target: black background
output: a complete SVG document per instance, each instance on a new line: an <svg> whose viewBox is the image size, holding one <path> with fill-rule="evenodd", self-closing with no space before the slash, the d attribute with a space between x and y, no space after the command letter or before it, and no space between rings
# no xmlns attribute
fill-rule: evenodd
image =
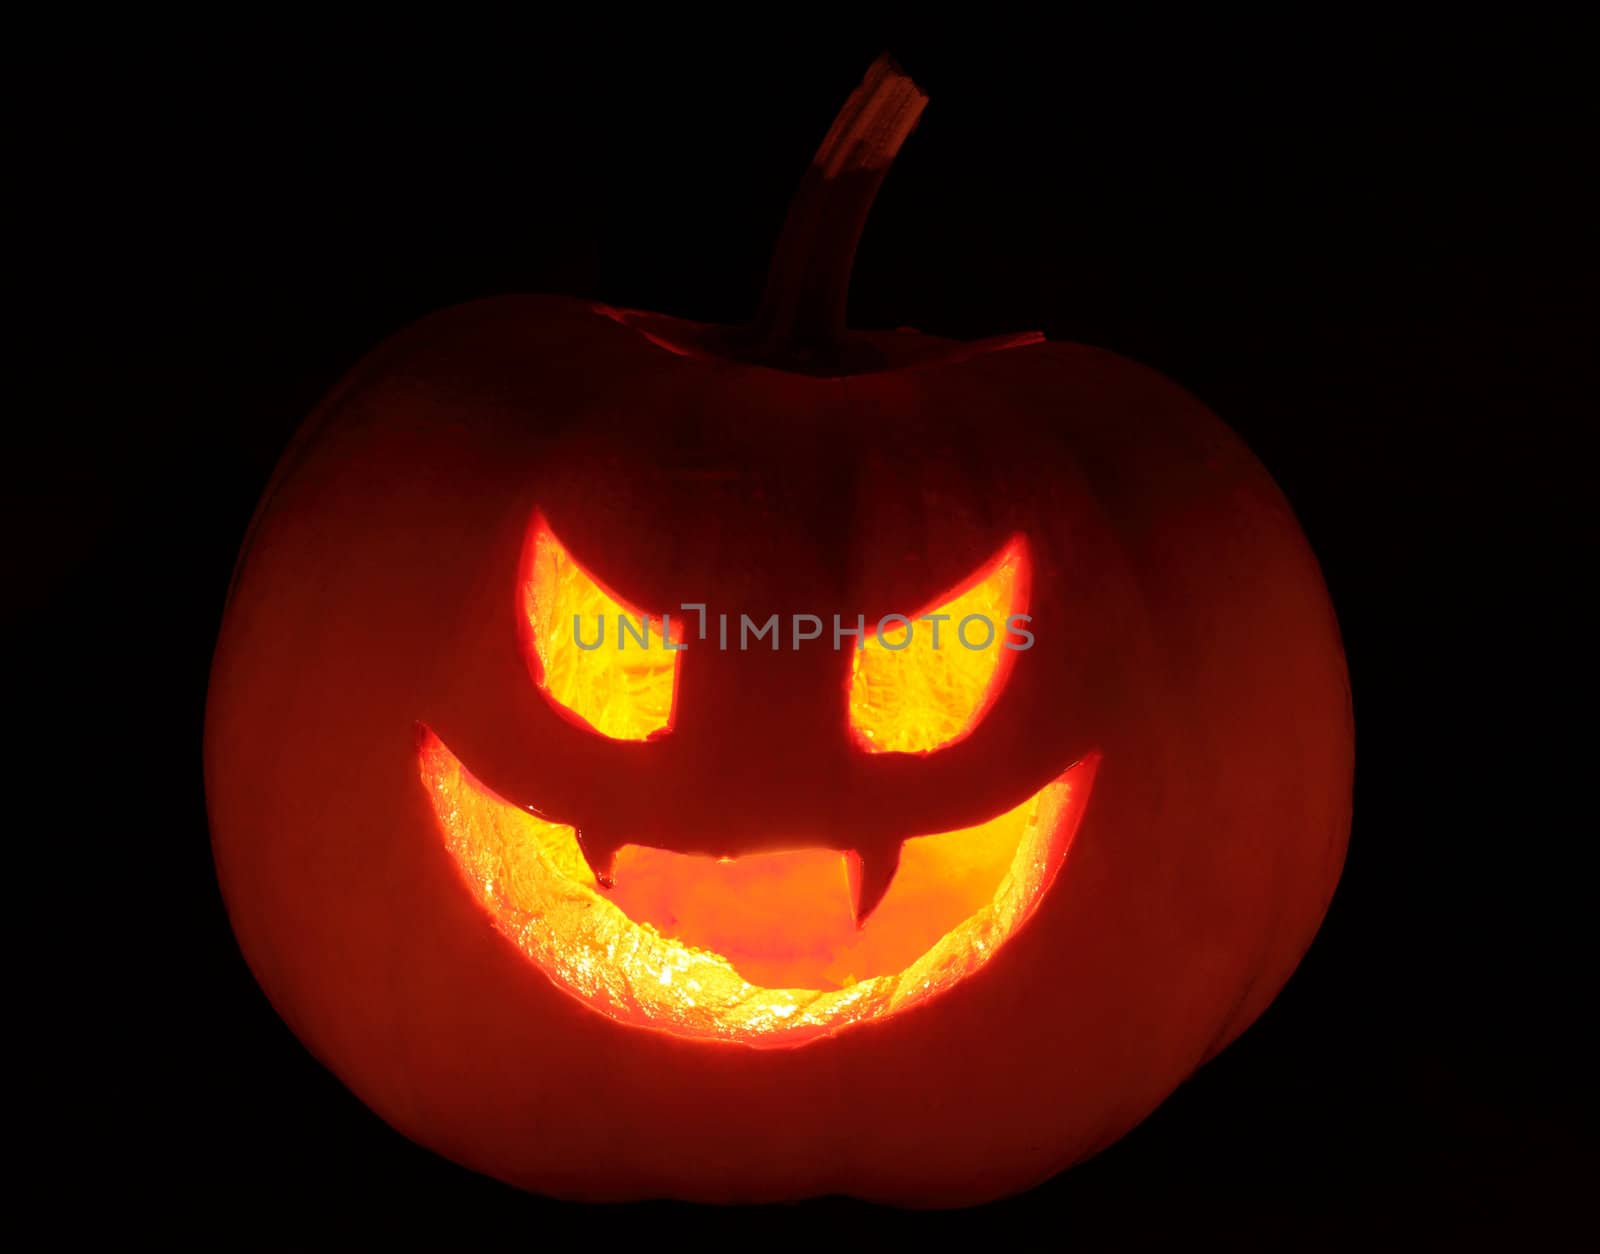
<svg viewBox="0 0 1600 1254"><path fill-rule="evenodd" d="M1297 68L1232 106L1210 103L1211 76L1130 58L1128 70L1094 75L1095 47L913 36L890 25L843 36L745 35L739 53L679 34L633 49L520 35L494 64L390 63L372 50L310 68L299 58L216 54L201 74L132 57L65 78L37 125L50 223L28 240L63 277L44 313L64 411L13 434L14 578L66 654L44 741L80 745L91 785L72 872L109 891L104 910L47 893L67 1058L87 1099L51 1172L70 1187L62 1222L238 1238L524 1244L564 1235L866 1245L1030 1231L1049 1241L1091 1235L1161 1244L1211 1235L1298 1246L1330 1233L1526 1231L1582 1216L1593 1129L1580 1098L1584 847L1593 840L1580 729L1590 724L1580 594L1594 567L1588 427L1594 422L1596 130L1569 124L1488 128L1451 100L1423 115L1365 112L1345 95L1282 90ZM305 1053L262 998L234 945L210 866L199 752L207 668L233 558L258 493L298 420L368 347L430 309L495 292L554 291L722 322L749 316L788 197L828 121L874 55L891 44L933 100L882 191L857 261L852 321L970 338L1023 328L1101 345L1153 365L1193 391L1246 438L1289 495L1321 560L1345 632L1359 728L1356 817L1346 876L1313 950L1265 1017L1122 1143L1022 1198L958 1215L910 1215L831 1198L775 1214L654 1204L598 1212L524 1196L448 1164L390 1132Z"/></svg>

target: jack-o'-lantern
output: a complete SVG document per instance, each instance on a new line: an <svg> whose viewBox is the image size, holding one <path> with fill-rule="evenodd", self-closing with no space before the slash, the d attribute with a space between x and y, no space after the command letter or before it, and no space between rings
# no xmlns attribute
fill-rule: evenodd
<svg viewBox="0 0 1600 1254"><path fill-rule="evenodd" d="M1348 829L1353 739L1340 638L1315 562L1283 498L1243 445L1186 393L1111 354L1025 335L975 343L843 329L845 281L867 206L925 97L886 61L875 67L828 135L790 213L756 324L736 331L558 298L496 298L432 317L378 349L318 410L290 448L250 526L213 663L205 771L219 879L243 953L274 1004L307 1046L385 1120L438 1152L522 1187L575 1198L786 1199L833 1192L920 1206L977 1201L1022 1188L1114 1140L1264 1009L1309 943L1338 877Z"/></svg>

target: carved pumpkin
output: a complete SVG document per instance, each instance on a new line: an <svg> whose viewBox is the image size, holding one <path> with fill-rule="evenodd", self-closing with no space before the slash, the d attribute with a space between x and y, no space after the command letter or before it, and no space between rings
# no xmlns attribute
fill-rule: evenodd
<svg viewBox="0 0 1600 1254"><path fill-rule="evenodd" d="M746 333L549 297L484 301L430 318L379 349L323 404L291 446L253 521L234 578L214 665L205 738L207 791L220 881L242 950L273 1003L309 1048L394 1127L458 1161L530 1189L580 1198L782 1199L834 1192L921 1206L977 1201L1023 1188L1119 1137L1263 1010L1307 947L1336 883L1348 829L1353 742L1342 648L1316 564L1284 500L1246 448L1194 400L1153 373L1106 353L1021 335L979 344L842 330L848 263L875 187L925 100L887 61L875 67L827 137L785 227L761 316Z"/></svg>

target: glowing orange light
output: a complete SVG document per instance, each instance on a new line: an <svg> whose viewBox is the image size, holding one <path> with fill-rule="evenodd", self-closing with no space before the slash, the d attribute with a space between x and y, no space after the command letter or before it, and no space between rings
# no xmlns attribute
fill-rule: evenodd
<svg viewBox="0 0 1600 1254"><path fill-rule="evenodd" d="M942 991L980 967L1024 923L1059 869L1092 785L1097 757L1078 763L1016 808L975 827L906 840L894 881L863 925L855 924L845 856L823 847L718 860L625 844L616 857L613 889L601 891L570 827L544 820L491 794L430 731L420 751L421 775L451 853L496 927L565 990L613 1019L681 1034L768 1045L791 1044L887 1014ZM851 656L850 725L859 746L868 751L928 752L958 740L976 726L1006 679L1014 651L1003 648L1010 616L1025 612L1029 573L1026 547L1020 536L967 582L922 613L944 615L936 638L930 621L889 628ZM521 595L536 679L545 693L597 732L618 739L644 739L671 728L679 653L667 650L662 618L646 618L584 570L539 517ZM584 649L602 627L615 634L619 614L642 626L636 635ZM682 643L682 625L673 623L670 640Z"/></svg>
<svg viewBox="0 0 1600 1254"><path fill-rule="evenodd" d="M439 739L427 732L420 751L420 774L450 850L469 885L500 931L563 989L614 1020L688 1036L728 1039L755 1045L790 1045L888 1014L937 994L976 970L1026 921L1059 869L1090 794L1097 758L1085 759L1014 810L976 829L907 841L902 870L879 909L859 932L836 925L848 915L842 855L816 850L723 862L654 850L624 849L632 869L619 862L619 886L636 873L655 884L637 891L670 897L712 931L723 930L730 953L695 944L630 915L614 896L600 891L569 827L549 823L502 800L479 784ZM765 898L797 906L821 899L823 922L810 930L786 931L786 913L746 919L729 875L749 885L766 878ZM987 897L901 966L860 979L859 972L894 961L926 928L930 901L944 893L943 913L964 908L987 887ZM782 971L786 943L818 974L817 986L772 986L758 981L759 970ZM964 879L974 862L1003 860L999 878Z"/></svg>
<svg viewBox="0 0 1600 1254"><path fill-rule="evenodd" d="M868 638L865 648L854 653L850 693L850 722L858 744L871 752L925 752L954 743L974 728L1004 683L1015 650L1005 647L1009 617L1025 612L1029 572L1025 545L1019 536L964 587L936 606L907 616L911 625L894 624ZM945 621L918 621L937 614Z"/></svg>
<svg viewBox="0 0 1600 1254"><path fill-rule="evenodd" d="M673 621L669 638L661 617L648 616L612 595L575 561L541 517L535 520L533 564L523 587L524 608L539 666L538 682L548 695L595 730L614 739L641 740L670 727L679 654L665 645L683 643L682 623ZM595 642L606 632L601 648L585 649L578 644ZM627 634L620 620L627 619L635 634Z"/></svg>

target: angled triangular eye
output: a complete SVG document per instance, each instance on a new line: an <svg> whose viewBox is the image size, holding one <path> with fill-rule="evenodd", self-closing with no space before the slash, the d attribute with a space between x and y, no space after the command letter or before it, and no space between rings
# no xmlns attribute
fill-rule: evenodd
<svg viewBox="0 0 1600 1254"><path fill-rule="evenodd" d="M870 752L926 752L948 746L972 732L1003 687L1016 653L1032 640L1012 626L1027 611L1029 564L1026 540L1019 534L985 565L932 606L881 623L853 656L849 703L852 734L858 746Z"/></svg>
<svg viewBox="0 0 1600 1254"><path fill-rule="evenodd" d="M683 644L682 623L670 622L670 639L663 616L649 615L610 592L571 555L541 515L535 515L530 553L525 560L521 603L527 629L523 634L535 680L546 696L582 725L616 740L644 740L671 728L679 651L667 646Z"/></svg>

